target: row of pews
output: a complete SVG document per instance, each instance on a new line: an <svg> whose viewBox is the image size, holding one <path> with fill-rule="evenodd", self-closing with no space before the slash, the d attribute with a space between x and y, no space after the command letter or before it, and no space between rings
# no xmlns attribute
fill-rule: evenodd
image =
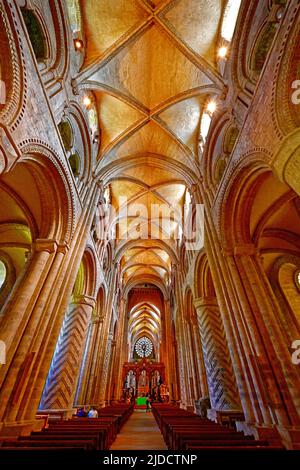
<svg viewBox="0 0 300 470"><path fill-rule="evenodd" d="M96 450L108 450L115 439L117 434L133 412L133 406L124 404L119 404L99 409L99 418L83 418L73 417L70 419L59 419L49 420L48 424L40 431L31 432L30 436L20 436L17 438L3 438L0 442L0 451L23 450L64 450L79 449L87 451Z"/></svg>
<svg viewBox="0 0 300 470"><path fill-rule="evenodd" d="M246 436L242 433L229 428L225 427L187 411L171 405L161 404L153 404L152 407L153 414L162 433L166 444L169 450L223 450L282 450L282 446L270 445L268 441L262 440L256 440L251 436Z"/></svg>

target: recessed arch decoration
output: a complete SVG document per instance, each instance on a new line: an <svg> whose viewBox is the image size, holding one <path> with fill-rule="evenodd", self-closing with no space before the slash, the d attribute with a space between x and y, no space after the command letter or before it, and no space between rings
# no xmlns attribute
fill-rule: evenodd
<svg viewBox="0 0 300 470"><path fill-rule="evenodd" d="M23 117L27 100L27 83L26 85L27 76L25 64L22 52L21 38L17 35L13 34L13 27L15 26L12 21L11 16L7 14L7 6L5 2L0 4L0 119L1 123L9 125L13 124L13 128L16 128L20 123ZM0 151L0 171L2 171L2 156ZM23 78L25 85L20 86Z"/></svg>
<svg viewBox="0 0 300 470"><path fill-rule="evenodd" d="M257 38L254 46L252 54L250 58L250 70L254 72L257 75L259 75L263 67L268 54L270 49L277 30L279 25L275 22L269 22L264 25Z"/></svg>
<svg viewBox="0 0 300 470"><path fill-rule="evenodd" d="M241 158L241 163L236 166L231 172L226 171L219 189L219 195L215 209L215 219L217 222L217 228L224 246L229 247L234 243L241 243L248 242L250 238L247 224L240 221L241 213L246 209L245 205L242 209L242 204L249 204L249 196L246 198L247 188L252 187L252 191L255 192L255 184L262 175L271 174L271 169L266 160L268 160L268 154L263 151L254 151L249 153L246 159ZM247 216L250 214L246 211Z"/></svg>
<svg viewBox="0 0 300 470"><path fill-rule="evenodd" d="M64 147L66 151L70 151L73 145L74 138L74 134L71 123L68 119L64 119L66 120L62 120L58 125L58 127L63 143Z"/></svg>
<svg viewBox="0 0 300 470"><path fill-rule="evenodd" d="M272 97L272 115L273 121L281 135L287 136L291 135L291 145L293 142L293 133L299 129L300 123L299 98L299 86L298 81L299 79L298 66L300 58L299 46L300 38L300 28L299 21L291 22L283 42L277 62L272 86L273 90ZM291 154L290 150L283 155L287 158ZM295 18L297 14L297 7L292 13ZM296 142L299 143L299 136Z"/></svg>
<svg viewBox="0 0 300 470"><path fill-rule="evenodd" d="M77 297L81 295L94 296L96 286L97 282L96 269L96 261L94 252L88 246L84 253L81 261L76 279L73 290L73 296ZM102 303L100 308L104 308Z"/></svg>
<svg viewBox="0 0 300 470"><path fill-rule="evenodd" d="M199 254L195 263L194 280L193 290L195 298L215 298L216 294L213 281L211 274L211 270L208 262L207 255L203 249Z"/></svg>
<svg viewBox="0 0 300 470"><path fill-rule="evenodd" d="M76 151L69 156L69 161L73 175L76 177L77 177L80 175L81 165L80 157Z"/></svg>
<svg viewBox="0 0 300 470"><path fill-rule="evenodd" d="M214 168L214 180L217 186L219 184L222 178L226 168L226 160L224 156L220 155L215 163Z"/></svg>
<svg viewBox="0 0 300 470"><path fill-rule="evenodd" d="M225 132L223 143L223 147L225 155L229 155L231 154L233 150L239 134L239 130L237 126L234 124L230 124L227 128Z"/></svg>
<svg viewBox="0 0 300 470"><path fill-rule="evenodd" d="M37 61L43 61L48 58L48 54L46 38L41 22L38 17L36 13L32 10L25 8L21 8L21 10L28 33L33 50Z"/></svg>
<svg viewBox="0 0 300 470"><path fill-rule="evenodd" d="M62 241L70 240L73 234L75 222L76 206L74 189L72 180L64 163L60 161L58 156L51 147L41 141L24 141L20 145L20 150L22 155L15 168L24 167L30 169L31 174L36 176L34 184L38 186L38 190L43 206L42 218L43 222L38 236L52 237ZM48 212L52 215L47 217Z"/></svg>

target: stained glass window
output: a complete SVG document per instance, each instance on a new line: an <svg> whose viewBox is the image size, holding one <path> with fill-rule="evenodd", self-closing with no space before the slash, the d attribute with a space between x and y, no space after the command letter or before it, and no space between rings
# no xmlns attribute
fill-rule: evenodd
<svg viewBox="0 0 300 470"><path fill-rule="evenodd" d="M234 33L234 31L240 6L241 2L241 0L229 0L226 7L224 15L224 17L221 30L221 35L226 41L230 42Z"/></svg>
<svg viewBox="0 0 300 470"><path fill-rule="evenodd" d="M151 341L146 337L142 337L136 342L135 346L135 350L139 357L149 357L152 353L153 349L153 345Z"/></svg>
<svg viewBox="0 0 300 470"><path fill-rule="evenodd" d="M5 264L0 260L0 289L4 284L7 276L7 272Z"/></svg>
<svg viewBox="0 0 300 470"><path fill-rule="evenodd" d="M295 277L295 282L298 289L300 292L300 270L298 270L297 272L296 270Z"/></svg>

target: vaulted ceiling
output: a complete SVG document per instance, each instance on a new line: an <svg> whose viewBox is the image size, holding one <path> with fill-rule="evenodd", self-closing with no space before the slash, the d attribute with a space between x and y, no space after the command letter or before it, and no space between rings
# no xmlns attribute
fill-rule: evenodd
<svg viewBox="0 0 300 470"><path fill-rule="evenodd" d="M208 99L222 92L223 84L217 65L217 48L219 43L221 23L227 0L86 0L81 3L86 43L85 62L75 82L79 90L92 90L96 101L101 131L101 140L96 173L110 189L112 202L116 208L120 208L119 198L126 196L129 201L129 208L134 204L143 204L150 210L152 204L171 206L175 204L183 207L186 189L199 180L198 141L200 119ZM175 211L169 228L159 227L157 239L150 239L151 230L157 231L157 220L144 216L143 224L148 230L149 236L128 245L124 240L133 228L121 216L116 220L117 234L124 249L122 267L125 280L159 279L163 284L168 282L173 252L176 257L177 244L175 238L182 217Z"/></svg>

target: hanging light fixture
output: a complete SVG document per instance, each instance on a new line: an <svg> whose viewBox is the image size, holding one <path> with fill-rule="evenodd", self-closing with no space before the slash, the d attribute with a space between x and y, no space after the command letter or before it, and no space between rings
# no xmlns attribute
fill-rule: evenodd
<svg viewBox="0 0 300 470"><path fill-rule="evenodd" d="M226 58L228 50L229 49L225 46L223 46L219 48L218 53L218 57L221 58Z"/></svg>
<svg viewBox="0 0 300 470"><path fill-rule="evenodd" d="M215 100L214 102L213 100L209 102L207 106L207 111L211 114L213 114L216 110L217 106Z"/></svg>
<svg viewBox="0 0 300 470"><path fill-rule="evenodd" d="M83 41L80 39L74 39L74 46L76 51L78 51L82 49L83 49Z"/></svg>

